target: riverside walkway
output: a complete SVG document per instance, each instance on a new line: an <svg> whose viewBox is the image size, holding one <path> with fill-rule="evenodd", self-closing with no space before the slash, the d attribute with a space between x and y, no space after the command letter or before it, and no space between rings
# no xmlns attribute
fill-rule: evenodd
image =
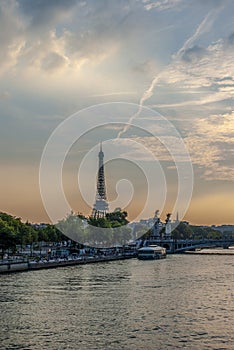
<svg viewBox="0 0 234 350"><path fill-rule="evenodd" d="M19 259L15 260L11 259L5 260L0 261L0 274L4 273L17 272L34 270L54 268L61 267L78 265L94 263L129 259L135 257L132 255L114 255L112 256L102 256L98 257L88 256L81 257L74 259L61 259L49 260L35 261L31 261L27 259Z"/></svg>

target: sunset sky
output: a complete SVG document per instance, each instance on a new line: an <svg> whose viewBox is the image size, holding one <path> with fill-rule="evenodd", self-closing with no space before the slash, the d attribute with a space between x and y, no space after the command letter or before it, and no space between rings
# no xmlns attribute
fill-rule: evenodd
<svg viewBox="0 0 234 350"><path fill-rule="evenodd" d="M228 0L48 0L0 0L0 135L1 155L0 210L33 222L48 222L49 218L42 202L39 185L39 167L43 150L53 131L70 116L86 108L105 103L119 102L131 106L135 104L148 108L164 118L178 131L190 155L193 167L194 179L192 199L184 218L194 224L234 224L234 111L233 103L234 81L234 0ZM145 201L146 192L141 189L146 186L145 176L134 161L140 160L143 169L153 162L147 151L153 152L168 182L163 216L167 211L172 211L176 195L175 182L176 175L175 166L160 143L153 142L150 136L130 128L124 132L122 126L113 126L108 129L92 131L77 141L70 150L63 171L65 192L73 210L89 214L95 194L95 175L97 164L98 143L102 140L106 159L119 158L116 162L110 161L106 164L107 187L110 201L116 198L115 185L122 177L133 183L133 202L127 207L131 220L140 213L141 204ZM87 165L86 190L91 203L85 203L77 188L77 167L89 150L91 154ZM77 126L82 130L86 128L87 116L81 115ZM107 140L112 137L116 146L111 156ZM94 113L89 117L99 124L99 113ZM155 206L147 215L153 216L158 204L155 199ZM155 187L164 182L157 182L157 175L151 176L155 179ZM152 133L157 124L149 114L152 121Z"/></svg>

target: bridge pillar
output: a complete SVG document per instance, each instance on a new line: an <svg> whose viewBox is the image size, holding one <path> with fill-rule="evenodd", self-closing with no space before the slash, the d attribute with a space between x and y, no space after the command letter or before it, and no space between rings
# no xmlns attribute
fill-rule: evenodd
<svg viewBox="0 0 234 350"><path fill-rule="evenodd" d="M171 233L172 229L171 226L171 222L170 218L171 214L167 214L167 218L165 224L165 239L171 239Z"/></svg>
<svg viewBox="0 0 234 350"><path fill-rule="evenodd" d="M228 249L229 248L229 244L223 244L223 249Z"/></svg>

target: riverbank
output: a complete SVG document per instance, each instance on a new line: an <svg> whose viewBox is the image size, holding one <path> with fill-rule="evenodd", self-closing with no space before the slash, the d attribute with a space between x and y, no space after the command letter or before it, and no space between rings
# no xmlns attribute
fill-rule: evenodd
<svg viewBox="0 0 234 350"><path fill-rule="evenodd" d="M234 248L231 248L227 249L205 249L193 251L188 251L184 252L184 254L188 254L203 255L234 255Z"/></svg>
<svg viewBox="0 0 234 350"><path fill-rule="evenodd" d="M113 256L91 257L93 256L87 257L81 257L77 259L63 259L51 260L47 261L47 260L37 262L35 261L29 261L25 259L14 261L15 260L0 261L0 274L5 273L19 272L35 270L44 269L56 268L61 267L78 265L94 263L102 262L106 262L120 260L130 259L134 257L130 255L116 255L118 256Z"/></svg>

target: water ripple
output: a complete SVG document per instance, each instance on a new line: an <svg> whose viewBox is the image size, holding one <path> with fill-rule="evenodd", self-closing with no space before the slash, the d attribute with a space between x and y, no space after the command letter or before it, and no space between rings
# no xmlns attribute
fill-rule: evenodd
<svg viewBox="0 0 234 350"><path fill-rule="evenodd" d="M232 268L233 261L231 256L196 256L178 255L169 257L165 260L150 262L134 260L63 268L0 276L1 281L0 298L1 311L0 328L1 350L53 350L80 349L121 350L189 349L193 350L210 349L234 349L233 331L232 327L234 316L233 293L234 288Z"/></svg>

